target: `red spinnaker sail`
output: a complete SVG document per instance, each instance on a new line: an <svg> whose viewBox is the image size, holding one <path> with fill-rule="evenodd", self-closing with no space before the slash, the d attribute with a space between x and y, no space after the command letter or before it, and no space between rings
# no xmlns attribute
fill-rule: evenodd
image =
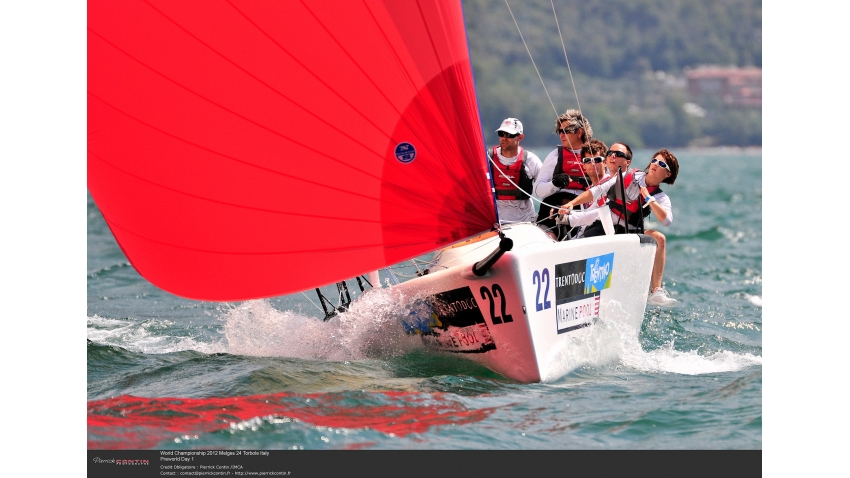
<svg viewBox="0 0 850 478"><path fill-rule="evenodd" d="M89 0L88 5L88 188L124 253L142 276L162 289L186 298L225 301L275 296L324 285L414 257L489 229L496 220L461 8L459 0L330 0L312 1L210 0L198 3L155 0Z"/></svg>

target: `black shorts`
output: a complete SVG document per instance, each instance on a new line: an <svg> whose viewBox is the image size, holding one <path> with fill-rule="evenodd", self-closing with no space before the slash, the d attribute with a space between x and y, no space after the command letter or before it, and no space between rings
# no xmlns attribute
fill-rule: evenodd
<svg viewBox="0 0 850 478"><path fill-rule="evenodd" d="M623 234L627 233L625 227L621 225L617 224L615 225L614 226L615 234ZM640 231L636 229L634 229L628 232L629 233L639 233Z"/></svg>
<svg viewBox="0 0 850 478"><path fill-rule="evenodd" d="M604 228L600 220L593 221L593 223L586 227L582 236L583 238L589 237L604 236L605 234Z"/></svg>

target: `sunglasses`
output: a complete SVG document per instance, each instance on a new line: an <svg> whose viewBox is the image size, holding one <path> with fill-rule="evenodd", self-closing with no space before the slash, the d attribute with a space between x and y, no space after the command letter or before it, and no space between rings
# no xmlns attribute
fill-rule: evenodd
<svg viewBox="0 0 850 478"><path fill-rule="evenodd" d="M520 135L519 134L519 133L514 134L510 134L504 131L498 131L497 133L499 137L515 138Z"/></svg>
<svg viewBox="0 0 850 478"><path fill-rule="evenodd" d="M578 130L578 128L573 129L565 128L563 129L558 129L558 133L561 134L573 134L577 132Z"/></svg>
<svg viewBox="0 0 850 478"><path fill-rule="evenodd" d="M596 163L600 163L604 161L604 158L601 156L598 156L594 157L586 157L581 159L582 163L586 164L590 164L591 162Z"/></svg>
<svg viewBox="0 0 850 478"><path fill-rule="evenodd" d="M672 172L668 164L664 161L653 158L650 164L656 164L656 163L662 167L668 170L668 172Z"/></svg>
<svg viewBox="0 0 850 478"><path fill-rule="evenodd" d="M626 159L628 159L626 153L619 151L612 151L608 151L608 152L606 156L614 156Z"/></svg>

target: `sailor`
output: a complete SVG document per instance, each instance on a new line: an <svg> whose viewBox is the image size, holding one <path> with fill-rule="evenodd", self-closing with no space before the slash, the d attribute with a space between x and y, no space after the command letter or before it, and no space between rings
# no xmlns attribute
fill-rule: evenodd
<svg viewBox="0 0 850 478"><path fill-rule="evenodd" d="M677 158L665 148L653 154L653 158L645 170L629 169L623 177L623 186L626 198L624 202L621 198L620 186L617 174L593 187L561 207L558 214L570 214L575 204L595 200L607 193L613 221L618 232L637 232L641 221L651 213L666 227L673 223L672 204L668 196L659 187L661 183L674 184L678 174L679 167ZM671 298L661 282L666 261L666 236L657 230L649 229L644 232L655 239L657 245L651 278L649 304L669 307L676 304L678 300ZM612 164L627 167L631 160L631 150L623 143L614 143L609 151L609 159L615 157L615 161L609 161L609 172ZM628 160L617 164L617 160L625 159L611 153L615 149L628 154ZM628 212L628 222L625 217L624 210Z"/></svg>
<svg viewBox="0 0 850 478"><path fill-rule="evenodd" d="M588 121L578 110L570 109L556 119L555 133L559 135L561 144L546 157L535 187L535 196L543 198L537 218L538 224L545 229L558 240L566 238L566 231L560 231L555 222L550 216L551 206L560 205L574 198L586 190L589 182L584 173L581 162L581 148L592 135L592 129Z"/></svg>
<svg viewBox="0 0 850 478"><path fill-rule="evenodd" d="M573 211L566 218L571 229L569 239L606 235L601 222L598 209L606 204L608 198L604 195L594 200L580 204L581 211ZM590 187L595 186L609 178L605 160L607 149L605 143L593 137L589 143L584 145L581 150L581 161L586 175L591 182ZM552 213L556 212L553 208Z"/></svg>
<svg viewBox="0 0 850 478"><path fill-rule="evenodd" d="M535 218L535 210L531 198L533 187L533 183L538 177L542 164L539 158L533 153L521 147L520 143L524 136L522 123L516 118L506 118L496 131L499 137L499 147L493 147L489 154L491 160L499 218L502 223L511 222L532 222Z"/></svg>

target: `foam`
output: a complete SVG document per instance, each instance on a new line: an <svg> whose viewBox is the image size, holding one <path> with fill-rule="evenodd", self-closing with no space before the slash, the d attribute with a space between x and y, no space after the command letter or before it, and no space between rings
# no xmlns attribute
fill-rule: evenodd
<svg viewBox="0 0 850 478"><path fill-rule="evenodd" d="M686 375L696 375L739 371L752 366L762 366L762 357L747 353L741 354L729 351L721 351L702 355L699 350L683 351L674 350L672 342L662 347L649 352L639 351L634 351L623 356L622 360L624 365L646 372L676 373Z"/></svg>
<svg viewBox="0 0 850 478"><path fill-rule="evenodd" d="M759 295L754 295L744 294L744 298L751 303L759 307L762 307L762 299Z"/></svg>
<svg viewBox="0 0 850 478"><path fill-rule="evenodd" d="M729 351L720 351L713 353L706 353L699 350L681 351L675 349L674 342L670 342L659 348L651 351L643 350L635 330L621 322L610 320L600 320L593 326L573 334L563 346L553 352L553 367L542 381L549 382L555 381L582 367L625 367L639 372L658 373L673 373L685 375L696 375L737 371L762 364L762 357L746 353L737 353Z"/></svg>
<svg viewBox="0 0 850 478"><path fill-rule="evenodd" d="M247 301L233 308L220 318L224 321L223 331L228 344L230 353L255 356L277 356L317 360L340 361L378 357L382 358L401 355L422 346L419 337L405 335L398 322L398 310L405 310L407 300L391 289L374 289L354 301L349 310L325 322L320 318L289 310L277 310L266 300Z"/></svg>
<svg viewBox="0 0 850 478"><path fill-rule="evenodd" d="M226 352L225 345L221 342L206 342L197 340L192 337L178 336L161 333L163 329L167 330L173 328L173 322L166 320L149 319L142 321L134 321L130 319L117 319L105 318L95 315L87 319L87 338L93 342L100 344L116 346L134 352L149 354L162 354L190 350L208 354Z"/></svg>

